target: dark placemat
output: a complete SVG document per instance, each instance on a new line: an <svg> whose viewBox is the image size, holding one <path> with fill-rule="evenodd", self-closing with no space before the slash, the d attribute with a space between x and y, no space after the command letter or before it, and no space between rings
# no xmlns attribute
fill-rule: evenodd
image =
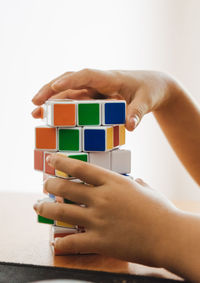
<svg viewBox="0 0 200 283"><path fill-rule="evenodd" d="M128 282L135 283L149 283L153 282L158 283L170 283L181 282L176 280L163 279L151 277L123 274L95 271L82 270L63 268L45 266L41 266L24 264L18 264L12 263L0 262L0 283L22 283L35 281L39 280L56 279L70 279L83 280L91 282L102 283L130 283Z"/></svg>

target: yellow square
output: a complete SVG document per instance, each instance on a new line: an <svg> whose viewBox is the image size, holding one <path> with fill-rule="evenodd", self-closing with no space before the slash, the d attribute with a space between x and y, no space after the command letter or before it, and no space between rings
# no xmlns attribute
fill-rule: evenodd
<svg viewBox="0 0 200 283"><path fill-rule="evenodd" d="M76 228L76 226L71 224L60 221L55 221L56 226L64 227L71 228Z"/></svg>
<svg viewBox="0 0 200 283"><path fill-rule="evenodd" d="M125 143L125 126L123 125L119 125L119 145L124 145Z"/></svg>
<svg viewBox="0 0 200 283"><path fill-rule="evenodd" d="M55 170L55 175L58 177L67 178L68 176L68 174L64 172L57 170Z"/></svg>
<svg viewBox="0 0 200 283"><path fill-rule="evenodd" d="M107 128L107 148L108 150L113 148L113 137L114 139L113 134L113 127L109 127L111 128Z"/></svg>

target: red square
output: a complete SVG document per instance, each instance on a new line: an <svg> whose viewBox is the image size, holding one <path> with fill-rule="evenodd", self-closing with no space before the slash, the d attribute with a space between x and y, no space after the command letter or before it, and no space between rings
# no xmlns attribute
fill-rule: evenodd
<svg viewBox="0 0 200 283"><path fill-rule="evenodd" d="M36 170L43 171L44 163L44 151L38 150L34 150L34 169Z"/></svg>
<svg viewBox="0 0 200 283"><path fill-rule="evenodd" d="M119 146L119 126L115 126L113 127L114 133L114 147Z"/></svg>

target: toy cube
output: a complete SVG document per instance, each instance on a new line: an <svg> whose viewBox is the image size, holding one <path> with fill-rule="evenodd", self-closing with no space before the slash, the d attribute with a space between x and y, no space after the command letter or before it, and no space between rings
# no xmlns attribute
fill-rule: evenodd
<svg viewBox="0 0 200 283"><path fill-rule="evenodd" d="M76 126L76 102L71 100L53 100L51 101L47 101L46 104L46 112L47 117L46 117L48 125L58 127L63 127L63 126L67 127L71 127Z"/></svg>
<svg viewBox="0 0 200 283"><path fill-rule="evenodd" d="M82 129L79 127L75 127L77 128L59 128L58 132L59 140L59 151L81 151L82 149Z"/></svg>
<svg viewBox="0 0 200 283"><path fill-rule="evenodd" d="M130 173L131 169L131 152L132 151L123 149L125 150L116 149L111 152L111 170L121 174L126 174Z"/></svg>
<svg viewBox="0 0 200 283"><path fill-rule="evenodd" d="M81 126L94 125L100 125L101 123L101 104L94 100L90 100L88 101L84 101L78 102L78 104L77 109L78 107L77 114L77 125Z"/></svg>
<svg viewBox="0 0 200 283"><path fill-rule="evenodd" d="M44 165L44 151L40 150L34 150L34 169L36 170L43 171Z"/></svg>
<svg viewBox="0 0 200 283"><path fill-rule="evenodd" d="M113 147L113 127L84 127L83 130L83 151L89 152L92 151L104 151L111 150Z"/></svg>
<svg viewBox="0 0 200 283"><path fill-rule="evenodd" d="M65 157L69 157L70 158L79 160L87 162L88 160L88 154L86 153L60 153L59 151L59 154ZM64 172L57 170L56 169L55 174L58 177L66 178L70 178L73 177Z"/></svg>
<svg viewBox="0 0 200 283"><path fill-rule="evenodd" d="M126 102L122 100L118 100L120 101L111 101L103 102L102 105L102 124L105 125L121 124L125 124L126 108Z"/></svg>
<svg viewBox="0 0 200 283"><path fill-rule="evenodd" d="M55 128L43 126L44 127L40 126L42 127L36 127L35 130L35 147L36 149L49 150L56 151L57 149L57 129Z"/></svg>
<svg viewBox="0 0 200 283"><path fill-rule="evenodd" d="M54 223L56 226L70 228L76 229L76 225L72 225L72 224L60 221L55 220Z"/></svg>
<svg viewBox="0 0 200 283"><path fill-rule="evenodd" d="M110 151L106 151L108 152L90 152L89 155L89 162L92 164L102 167L106 169L111 170L111 155Z"/></svg>
<svg viewBox="0 0 200 283"><path fill-rule="evenodd" d="M125 125L119 125L119 144L120 146L125 144L125 133L126 135L125 129Z"/></svg>
<svg viewBox="0 0 200 283"><path fill-rule="evenodd" d="M55 176L55 169L53 167L49 166L46 160L47 156L51 154L52 153L46 152L44 154L44 173Z"/></svg>

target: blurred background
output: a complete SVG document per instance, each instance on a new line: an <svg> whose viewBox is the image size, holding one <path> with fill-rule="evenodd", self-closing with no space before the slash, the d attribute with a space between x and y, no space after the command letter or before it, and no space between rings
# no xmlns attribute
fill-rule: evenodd
<svg viewBox="0 0 200 283"><path fill-rule="evenodd" d="M197 101L200 101L200 86L199 82L200 70L200 1L196 0L100 0L70 0L17 0L0 0L0 76L1 80L0 105L0 146L1 150L0 175L1 180L0 191L31 192L42 192L42 174L33 170L34 126L41 124L41 121L34 121L30 114L34 107L31 102L33 96L43 84L66 71L77 70L84 68L111 69L152 69L167 72L174 76L181 82ZM178 160L161 131L153 116L149 113L143 120L141 124L135 132L127 134L126 148L132 148L132 176L141 178L173 200L200 200L200 190Z"/></svg>

